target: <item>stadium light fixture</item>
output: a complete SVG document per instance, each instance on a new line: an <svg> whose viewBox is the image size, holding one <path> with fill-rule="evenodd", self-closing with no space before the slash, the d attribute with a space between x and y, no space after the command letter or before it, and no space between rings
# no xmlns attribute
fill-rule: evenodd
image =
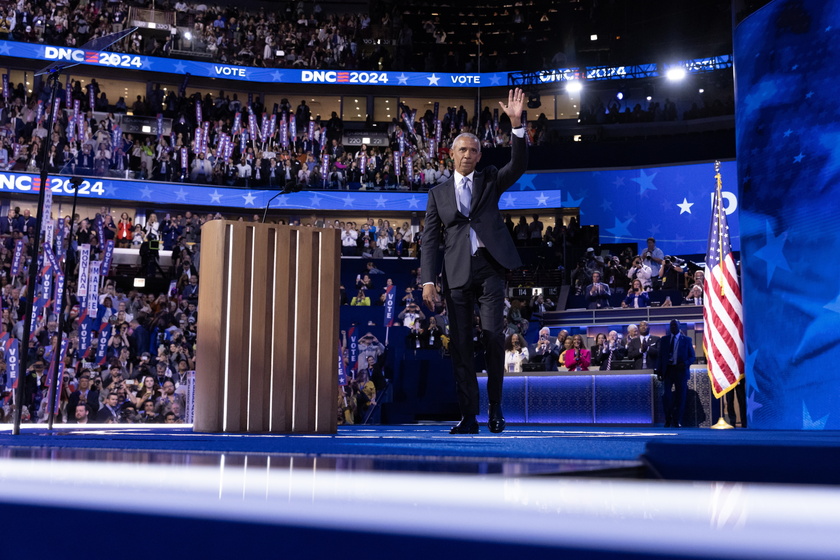
<svg viewBox="0 0 840 560"><path fill-rule="evenodd" d="M673 81L679 81L683 80L686 76L686 72L685 68L681 67L671 67L666 72L666 76L668 80Z"/></svg>

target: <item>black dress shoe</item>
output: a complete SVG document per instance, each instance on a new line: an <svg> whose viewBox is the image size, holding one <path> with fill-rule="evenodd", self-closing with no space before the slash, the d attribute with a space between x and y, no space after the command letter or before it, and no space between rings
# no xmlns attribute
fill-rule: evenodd
<svg viewBox="0 0 840 560"><path fill-rule="evenodd" d="M474 416L472 417L465 417L455 426L450 430L450 434L479 434L479 425Z"/></svg>
<svg viewBox="0 0 840 560"><path fill-rule="evenodd" d="M506 428L506 422L503 415L501 407L499 403L491 403L489 408L488 425L489 430L493 433L500 433Z"/></svg>

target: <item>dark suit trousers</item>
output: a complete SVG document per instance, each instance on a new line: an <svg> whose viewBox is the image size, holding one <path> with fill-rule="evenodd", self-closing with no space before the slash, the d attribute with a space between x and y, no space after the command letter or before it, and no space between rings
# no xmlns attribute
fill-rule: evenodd
<svg viewBox="0 0 840 560"><path fill-rule="evenodd" d="M663 393L663 405L666 421L676 422L682 424L683 417L686 401L688 386L688 381L690 374L688 368L680 364L675 365L668 365L665 370L663 377L664 390ZM675 389L672 393L672 387Z"/></svg>
<svg viewBox="0 0 840 560"><path fill-rule="evenodd" d="M450 354L452 358L457 394L462 415L476 415L479 411L479 392L473 357L473 332L475 303L479 305L488 381L488 398L491 403L501 403L504 370L504 345L503 322L505 268L494 260L485 249L480 248L475 256L470 257L471 276L468 285L458 288L444 290L450 324Z"/></svg>

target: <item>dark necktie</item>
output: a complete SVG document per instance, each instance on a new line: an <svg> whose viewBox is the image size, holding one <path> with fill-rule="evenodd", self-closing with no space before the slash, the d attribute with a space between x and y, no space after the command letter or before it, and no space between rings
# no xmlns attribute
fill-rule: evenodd
<svg viewBox="0 0 840 560"><path fill-rule="evenodd" d="M674 335L672 338L671 364L676 365L677 361L677 351L678 335Z"/></svg>

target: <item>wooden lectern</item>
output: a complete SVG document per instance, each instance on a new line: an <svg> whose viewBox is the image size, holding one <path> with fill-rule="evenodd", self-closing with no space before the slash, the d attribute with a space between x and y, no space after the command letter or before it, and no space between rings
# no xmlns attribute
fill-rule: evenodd
<svg viewBox="0 0 840 560"><path fill-rule="evenodd" d="M339 230L216 220L206 223L201 230L201 250L194 431L202 432L309 433L335 433L337 424L340 234Z"/></svg>

